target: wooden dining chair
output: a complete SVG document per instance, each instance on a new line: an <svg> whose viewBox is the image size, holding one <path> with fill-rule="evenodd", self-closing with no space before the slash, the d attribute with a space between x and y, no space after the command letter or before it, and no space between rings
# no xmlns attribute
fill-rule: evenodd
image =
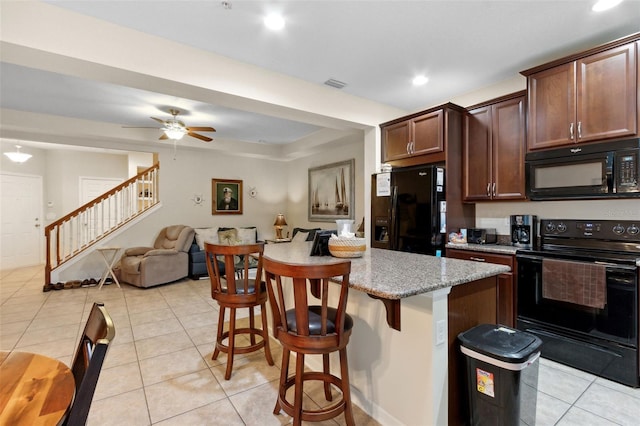
<svg viewBox="0 0 640 426"><path fill-rule="evenodd" d="M74 376L76 387L75 397L64 424L68 426L74 426L85 425L101 370L110 344L115 336L115 327L103 303L97 302L93 305L77 348L71 368Z"/></svg>
<svg viewBox="0 0 640 426"><path fill-rule="evenodd" d="M205 242L205 254L209 276L211 281L211 289L212 297L219 304L219 315L215 348L212 356L213 360L217 359L220 352L227 353L227 363L225 375L225 380L229 380L232 372L234 356L238 354L244 354L254 352L264 348L265 356L269 365L274 365L270 349L266 315L266 306L267 296L262 279L262 256L264 249L264 243L260 243L244 245L218 245ZM249 326L236 328L236 309L249 308ZM251 344L243 346L238 346L236 339L239 335L248 335ZM256 327L254 308L260 306L262 328ZM229 311L229 329L225 331L225 315L227 307Z"/></svg>
<svg viewBox="0 0 640 426"><path fill-rule="evenodd" d="M277 401L273 413L278 414L281 410L293 417L293 425L300 425L302 421L314 422L327 420L344 413L347 426L355 425L350 394L349 374L346 348L353 328L353 320L346 312L349 277L351 265L349 261L326 265L296 265L278 262L265 257L263 262L269 299L273 317L273 334L283 346L282 364ZM318 410L303 409L304 382L309 380L324 382L324 393L327 401L333 401L331 390L333 384L342 392L342 396L337 402ZM305 356L321 354L323 358L323 372L305 371ZM339 352L340 362L340 378L330 373L329 354L333 352ZM296 366L294 375L289 376L289 363L291 351L296 353ZM287 390L293 386L294 390L293 402L287 400ZM331 277L341 277L342 284L328 282ZM309 292L318 299L315 304Z"/></svg>

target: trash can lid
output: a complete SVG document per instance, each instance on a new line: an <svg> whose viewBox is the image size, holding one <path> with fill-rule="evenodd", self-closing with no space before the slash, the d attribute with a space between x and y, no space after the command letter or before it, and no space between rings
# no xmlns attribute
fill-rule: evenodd
<svg viewBox="0 0 640 426"><path fill-rule="evenodd" d="M458 338L463 346L493 358L501 360L508 363L518 363L526 360L539 349L542 344L542 340L533 334L513 329L502 325L486 324L482 324L459 334Z"/></svg>

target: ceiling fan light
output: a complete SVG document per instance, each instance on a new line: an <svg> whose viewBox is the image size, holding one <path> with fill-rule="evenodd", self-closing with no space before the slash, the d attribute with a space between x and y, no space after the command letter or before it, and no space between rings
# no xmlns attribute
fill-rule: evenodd
<svg viewBox="0 0 640 426"><path fill-rule="evenodd" d="M174 140L178 140L182 139L185 134L187 133L185 129L183 128L168 128L164 130L165 135L169 138Z"/></svg>
<svg viewBox="0 0 640 426"><path fill-rule="evenodd" d="M12 162L21 163L23 163L30 159L32 156L31 154L25 153L20 152L21 145L16 145L16 151L14 152L5 152L4 155L8 157Z"/></svg>

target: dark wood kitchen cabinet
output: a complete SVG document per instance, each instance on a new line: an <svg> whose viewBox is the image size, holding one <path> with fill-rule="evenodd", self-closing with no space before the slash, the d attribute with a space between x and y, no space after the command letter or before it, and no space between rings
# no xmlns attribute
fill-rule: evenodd
<svg viewBox="0 0 640 426"><path fill-rule="evenodd" d="M637 103L638 87L637 41L640 35L636 34L626 38L522 72L527 77L528 97L528 123L527 146L529 151L586 142L611 139L637 135L638 109Z"/></svg>
<svg viewBox="0 0 640 426"><path fill-rule="evenodd" d="M435 153L439 153L444 150L443 131L444 123L442 118L443 114L443 110L439 110L426 114L383 128L383 138L384 144L385 162L414 156Z"/></svg>
<svg viewBox="0 0 640 426"><path fill-rule="evenodd" d="M500 274L497 279L496 313L497 323L514 328L516 321L515 296L516 294L516 263L515 256L511 255L500 254L469 250L447 248L446 253L447 257L452 258L473 261L499 264L509 266L512 272Z"/></svg>
<svg viewBox="0 0 640 426"><path fill-rule="evenodd" d="M526 126L525 121L525 92L522 91L470 107L465 117L463 151L463 197L465 201L501 200L526 199L524 164Z"/></svg>
<svg viewBox="0 0 640 426"><path fill-rule="evenodd" d="M382 161L400 167L446 161L446 144L451 135L459 137L460 129L450 125L458 120L449 121L449 114L462 114L465 109L450 103L380 124L382 140Z"/></svg>

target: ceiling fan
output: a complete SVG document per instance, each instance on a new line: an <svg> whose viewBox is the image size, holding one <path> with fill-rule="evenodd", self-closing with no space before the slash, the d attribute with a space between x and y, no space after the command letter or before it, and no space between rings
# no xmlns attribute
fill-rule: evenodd
<svg viewBox="0 0 640 426"><path fill-rule="evenodd" d="M163 125L160 128L163 132L162 136L158 139L163 140L169 139L176 140L182 139L183 135L187 135L209 143L213 139L195 132L215 132L216 130L212 127L188 127L181 121L176 118L180 113L180 111L176 109L170 109L169 112L173 117L166 120L154 117L149 117ZM130 126L124 126L126 127L133 128Z"/></svg>

